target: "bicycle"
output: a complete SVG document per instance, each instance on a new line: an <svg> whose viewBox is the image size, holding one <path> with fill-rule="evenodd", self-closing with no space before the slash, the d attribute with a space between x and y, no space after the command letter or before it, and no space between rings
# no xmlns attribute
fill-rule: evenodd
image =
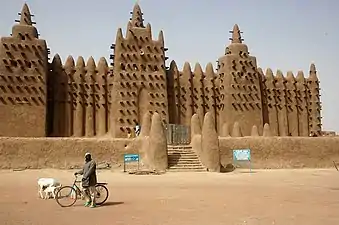
<svg viewBox="0 0 339 225"><path fill-rule="evenodd" d="M69 207L74 205L76 201L80 198L84 201L85 194L83 190L79 188L77 184L81 183L81 180L78 180L76 175L75 174L75 179L72 186L64 186L59 189L56 194L55 198L57 203L62 207ZM109 195L109 192L106 186L109 183L104 183L100 182L102 183L97 183L95 187L96 193L96 205L100 205L104 204L107 200ZM71 199L69 204L65 204L60 200L64 200L66 199ZM102 198L101 200L99 199Z"/></svg>

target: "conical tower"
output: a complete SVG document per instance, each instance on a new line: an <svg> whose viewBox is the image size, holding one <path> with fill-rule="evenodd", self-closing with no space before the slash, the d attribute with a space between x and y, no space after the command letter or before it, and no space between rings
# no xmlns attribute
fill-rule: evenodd
<svg viewBox="0 0 339 225"><path fill-rule="evenodd" d="M112 88L110 91L110 99L111 103L110 112L110 132L113 137L126 137L129 131L133 132L133 128L138 124L142 124L142 116L148 112L152 113L157 112L160 114L164 123L168 123L169 118L168 113L167 86L166 77L165 56L164 39L162 30L159 33L158 40L153 40L151 27L150 23L144 26L143 19L143 14L139 5L137 4L133 8L132 16L127 26L126 37L124 37L120 28L118 30L115 43L110 47L114 50L114 54L110 56L113 61L113 75Z"/></svg>
<svg viewBox="0 0 339 225"><path fill-rule="evenodd" d="M35 38L38 38L38 33L37 29L32 25L36 24L32 20L33 15L30 12L28 5L25 3L22 8L21 12L17 14L21 17L20 18L19 20L15 20L18 24L14 26L13 25L12 34L13 37L17 37L23 40Z"/></svg>
<svg viewBox="0 0 339 225"><path fill-rule="evenodd" d="M0 121L0 136L42 137L47 135L51 128L47 125L53 123L46 114L47 104L47 89L48 57L49 52L45 40L39 39L37 29L33 26L34 24L28 5L24 4L20 13L20 19L15 21L18 22L12 28L12 35L9 37L2 37L0 45L0 73L4 78L0 80L0 85L9 89L0 93L2 101L0 101L0 110L2 113L2 117Z"/></svg>
<svg viewBox="0 0 339 225"><path fill-rule="evenodd" d="M220 82L220 101L219 124L221 126L227 122L231 127L237 120L241 129L245 136L250 135L252 128L254 125L260 129L263 127L263 118L261 92L261 80L257 71L257 67L256 58L249 55L248 49L247 45L243 43L239 26L235 24L232 31L229 32L233 35L230 37L231 43L226 48L225 55L219 58L218 63L218 75Z"/></svg>
<svg viewBox="0 0 339 225"><path fill-rule="evenodd" d="M232 44L239 43L237 44L241 44L243 40L241 36L241 32L242 33L240 30L238 25L236 24L235 24L232 31L229 32L233 35L232 36L230 39Z"/></svg>
<svg viewBox="0 0 339 225"><path fill-rule="evenodd" d="M132 26L133 27L145 28L144 27L144 23L143 14L140 7L138 3L136 3L134 7L132 12L131 13L132 15L130 19Z"/></svg>
<svg viewBox="0 0 339 225"><path fill-rule="evenodd" d="M25 3L23 6L21 13L19 13L20 17L20 19L19 23L22 25L29 25L29 26L33 25L33 23L31 19L32 16L29 9L28 5Z"/></svg>
<svg viewBox="0 0 339 225"><path fill-rule="evenodd" d="M308 108L309 130L311 136L317 135L317 136L321 135L322 127L321 118L322 120L321 113L321 107L320 94L319 79L318 79L316 67L314 63L313 62L310 66L309 76L307 79L307 86Z"/></svg>

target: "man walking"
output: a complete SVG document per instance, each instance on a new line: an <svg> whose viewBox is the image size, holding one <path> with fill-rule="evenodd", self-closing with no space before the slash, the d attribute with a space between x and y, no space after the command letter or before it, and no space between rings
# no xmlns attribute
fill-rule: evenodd
<svg viewBox="0 0 339 225"><path fill-rule="evenodd" d="M140 134L141 130L141 126L137 123L135 127L135 132L137 138Z"/></svg>
<svg viewBox="0 0 339 225"><path fill-rule="evenodd" d="M83 175L82 181L82 185L85 195L86 201L85 205L86 207L90 206L92 208L96 207L96 203L95 200L96 196L96 192L95 185L97 184L96 167L96 163L92 158L91 154L86 152L85 157L85 163L82 170L79 171L75 173L75 175L79 175L77 174Z"/></svg>

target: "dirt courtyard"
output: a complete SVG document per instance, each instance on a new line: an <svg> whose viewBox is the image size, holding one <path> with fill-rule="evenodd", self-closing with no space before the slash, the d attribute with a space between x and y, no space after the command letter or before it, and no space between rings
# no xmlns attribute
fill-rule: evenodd
<svg viewBox="0 0 339 225"><path fill-rule="evenodd" d="M240 170L229 173L168 173L164 175L130 175L119 172L103 171L98 171L98 180L109 183L110 196L106 205L93 209L82 207L83 202L78 201L75 206L68 208L62 208L53 200L43 200L38 198L36 181L40 177L53 177L59 179L63 185L71 184L74 171L46 170L28 170L19 172L9 171L0 171L0 194L0 220L2 225L17 225L21 224L44 225L76 225L80 224L101 225L123 224L130 225L134 224L141 225L228 225L232 224L261 225L275 224L286 225L330 225L339 224L339 173L334 169L322 170L304 169L302 170L257 170L250 174Z"/></svg>

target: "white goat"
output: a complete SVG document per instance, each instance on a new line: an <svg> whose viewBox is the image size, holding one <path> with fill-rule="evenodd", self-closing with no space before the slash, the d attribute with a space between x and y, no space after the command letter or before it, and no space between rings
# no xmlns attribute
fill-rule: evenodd
<svg viewBox="0 0 339 225"><path fill-rule="evenodd" d="M63 186L61 185L57 185L59 186L47 186L49 187L45 188L44 193L45 191L45 199L48 199L52 197L55 199L56 198L56 194L58 190Z"/></svg>
<svg viewBox="0 0 339 225"><path fill-rule="evenodd" d="M47 191L45 191L48 187L56 187L60 188L61 186L60 182L53 178L40 178L38 181L38 193L40 197L41 198L47 198L45 197L44 197L43 192L47 195L47 193L51 192L51 189L53 189L54 197L55 195L55 188L49 188L49 190Z"/></svg>

